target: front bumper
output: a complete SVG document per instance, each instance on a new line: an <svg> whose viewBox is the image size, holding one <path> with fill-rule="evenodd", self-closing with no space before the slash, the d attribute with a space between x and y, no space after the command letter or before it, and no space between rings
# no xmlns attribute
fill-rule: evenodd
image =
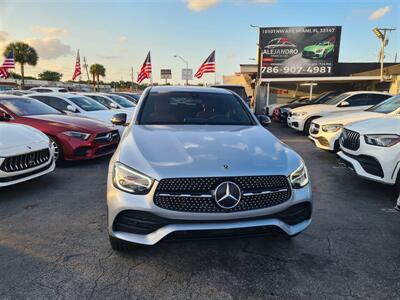
<svg viewBox="0 0 400 300"><path fill-rule="evenodd" d="M316 130L315 126L313 122L310 129L309 137L315 144L318 148L325 150L333 151L337 151L339 148L339 142L338 142L341 132L341 130L340 130L336 132L327 132L323 131L321 127L317 129Z"/></svg>
<svg viewBox="0 0 400 300"><path fill-rule="evenodd" d="M289 127L298 131L303 131L304 129L305 122L306 120L302 118L295 116L288 116L287 119L287 123Z"/></svg>
<svg viewBox="0 0 400 300"><path fill-rule="evenodd" d="M153 245L165 238L171 237L175 234L190 233L195 237L205 230L211 232L218 231L222 232L235 230L252 229L262 231L266 227L279 229L289 235L295 235L306 229L311 224L312 194L310 184L301 189L293 190L291 197L288 201L278 205L266 208L238 212L220 213L197 213L173 211L161 208L154 204L153 199L157 186L156 181L148 195L133 195L119 190L114 187L111 181L110 173L109 178L107 195L108 217L108 230L110 235L119 239L131 242L148 245ZM148 225L150 221L149 217L164 220L156 226L144 231L132 230L126 227L119 226L117 221L121 215L130 211L141 214L144 222ZM307 205L310 206L309 217L301 219L294 223L287 220L280 215L297 205ZM128 224L136 224L140 227L138 221L130 220Z"/></svg>

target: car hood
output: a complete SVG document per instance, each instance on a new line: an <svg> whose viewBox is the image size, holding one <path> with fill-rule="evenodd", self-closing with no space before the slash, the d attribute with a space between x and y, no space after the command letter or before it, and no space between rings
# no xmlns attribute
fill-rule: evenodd
<svg viewBox="0 0 400 300"><path fill-rule="evenodd" d="M400 116L396 115L397 116L387 116L356 122L345 127L349 129L360 133L361 134L395 134L400 135Z"/></svg>
<svg viewBox="0 0 400 300"><path fill-rule="evenodd" d="M6 156L10 155L8 150L13 149L17 149L27 145L31 146L39 143L40 144L48 145L48 139L46 135L39 131L29 126L16 124L0 124L0 158L2 155ZM23 147L25 152L27 147ZM16 153L11 154L11 155L15 155Z"/></svg>
<svg viewBox="0 0 400 300"><path fill-rule="evenodd" d="M319 118L314 121L314 123L321 125L332 124L340 124L345 125L350 123L353 122L364 120L371 118L378 118L384 116L384 114L367 111L363 111L361 112L352 112L332 114L325 117Z"/></svg>
<svg viewBox="0 0 400 300"><path fill-rule="evenodd" d="M306 51L310 51L314 52L320 49L324 49L328 47L327 46L317 45L310 45L308 46L307 46L303 49Z"/></svg>
<svg viewBox="0 0 400 300"><path fill-rule="evenodd" d="M69 130L82 131L92 133L104 132L106 131L115 129L113 126L105 124L104 122L98 121L87 117L81 116L60 115L47 115L29 116L29 118L45 122L53 126L58 127L63 130Z"/></svg>
<svg viewBox="0 0 400 300"><path fill-rule="evenodd" d="M335 105L317 104L311 104L313 105L309 105L295 108L291 111L294 113L295 112L306 112L309 114L313 114L326 113L335 111L336 107Z"/></svg>
<svg viewBox="0 0 400 300"><path fill-rule="evenodd" d="M188 125L158 126L134 125L124 137L120 146L119 160L128 166L157 179L166 178L192 177L262 175L288 175L300 165L301 158L292 150L261 126L216 126Z"/></svg>

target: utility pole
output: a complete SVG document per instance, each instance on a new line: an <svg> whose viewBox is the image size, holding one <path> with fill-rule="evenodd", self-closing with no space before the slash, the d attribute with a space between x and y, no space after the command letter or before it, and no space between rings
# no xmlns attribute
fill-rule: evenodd
<svg viewBox="0 0 400 300"><path fill-rule="evenodd" d="M183 62L184 62L186 66L186 70L188 70L188 61L181 56L179 55L175 55L172 57L177 58L178 58ZM186 85L188 85L188 80L186 77Z"/></svg>
<svg viewBox="0 0 400 300"><path fill-rule="evenodd" d="M135 91L134 90L134 72L133 74L134 70L133 72L133 67L131 67L131 92Z"/></svg>
<svg viewBox="0 0 400 300"><path fill-rule="evenodd" d="M381 47L379 56L380 64L380 79L382 83L383 79L384 55L384 50L387 44L388 44L387 33L389 33L396 30L395 28L374 28L373 31L378 38L380 39L381 43Z"/></svg>

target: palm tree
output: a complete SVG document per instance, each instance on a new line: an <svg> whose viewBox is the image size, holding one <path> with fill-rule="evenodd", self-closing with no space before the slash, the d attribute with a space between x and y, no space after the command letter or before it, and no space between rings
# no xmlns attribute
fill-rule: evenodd
<svg viewBox="0 0 400 300"><path fill-rule="evenodd" d="M36 65L38 60L38 56L36 50L28 45L28 44L21 42L16 42L8 44L4 51L4 56L7 56L10 51L13 50L14 52L14 56L15 62L20 64L21 68L21 74L22 82L21 86L23 89L24 85L24 65L26 64L34 66Z"/></svg>
<svg viewBox="0 0 400 300"><path fill-rule="evenodd" d="M90 66L90 72L93 78L93 84L95 89L96 81L97 78L97 88L99 85L100 76L103 77L105 77L105 74L106 70L104 66L100 64L94 64Z"/></svg>

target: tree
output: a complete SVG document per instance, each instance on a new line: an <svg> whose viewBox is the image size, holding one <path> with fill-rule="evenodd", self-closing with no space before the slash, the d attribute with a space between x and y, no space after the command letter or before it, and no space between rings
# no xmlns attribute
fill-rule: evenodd
<svg viewBox="0 0 400 300"><path fill-rule="evenodd" d="M100 76L103 77L105 77L105 74L106 70L104 66L100 64L94 64L90 66L90 75L91 73L93 80L93 84L95 88L96 82L96 78L97 80L97 88L99 85L100 80Z"/></svg>
<svg viewBox="0 0 400 300"><path fill-rule="evenodd" d="M4 56L7 56L10 51L13 50L14 52L14 56L15 62L20 64L21 68L21 72L22 82L21 86L24 87L24 78L25 80L24 71L24 67L26 64L34 66L36 65L38 60L38 56L36 50L28 45L28 44L21 42L15 42L7 45L4 51Z"/></svg>
<svg viewBox="0 0 400 300"><path fill-rule="evenodd" d="M40 80L53 81L60 81L63 75L64 74L62 74L58 72L50 71L47 70L39 74L38 75L38 76Z"/></svg>

